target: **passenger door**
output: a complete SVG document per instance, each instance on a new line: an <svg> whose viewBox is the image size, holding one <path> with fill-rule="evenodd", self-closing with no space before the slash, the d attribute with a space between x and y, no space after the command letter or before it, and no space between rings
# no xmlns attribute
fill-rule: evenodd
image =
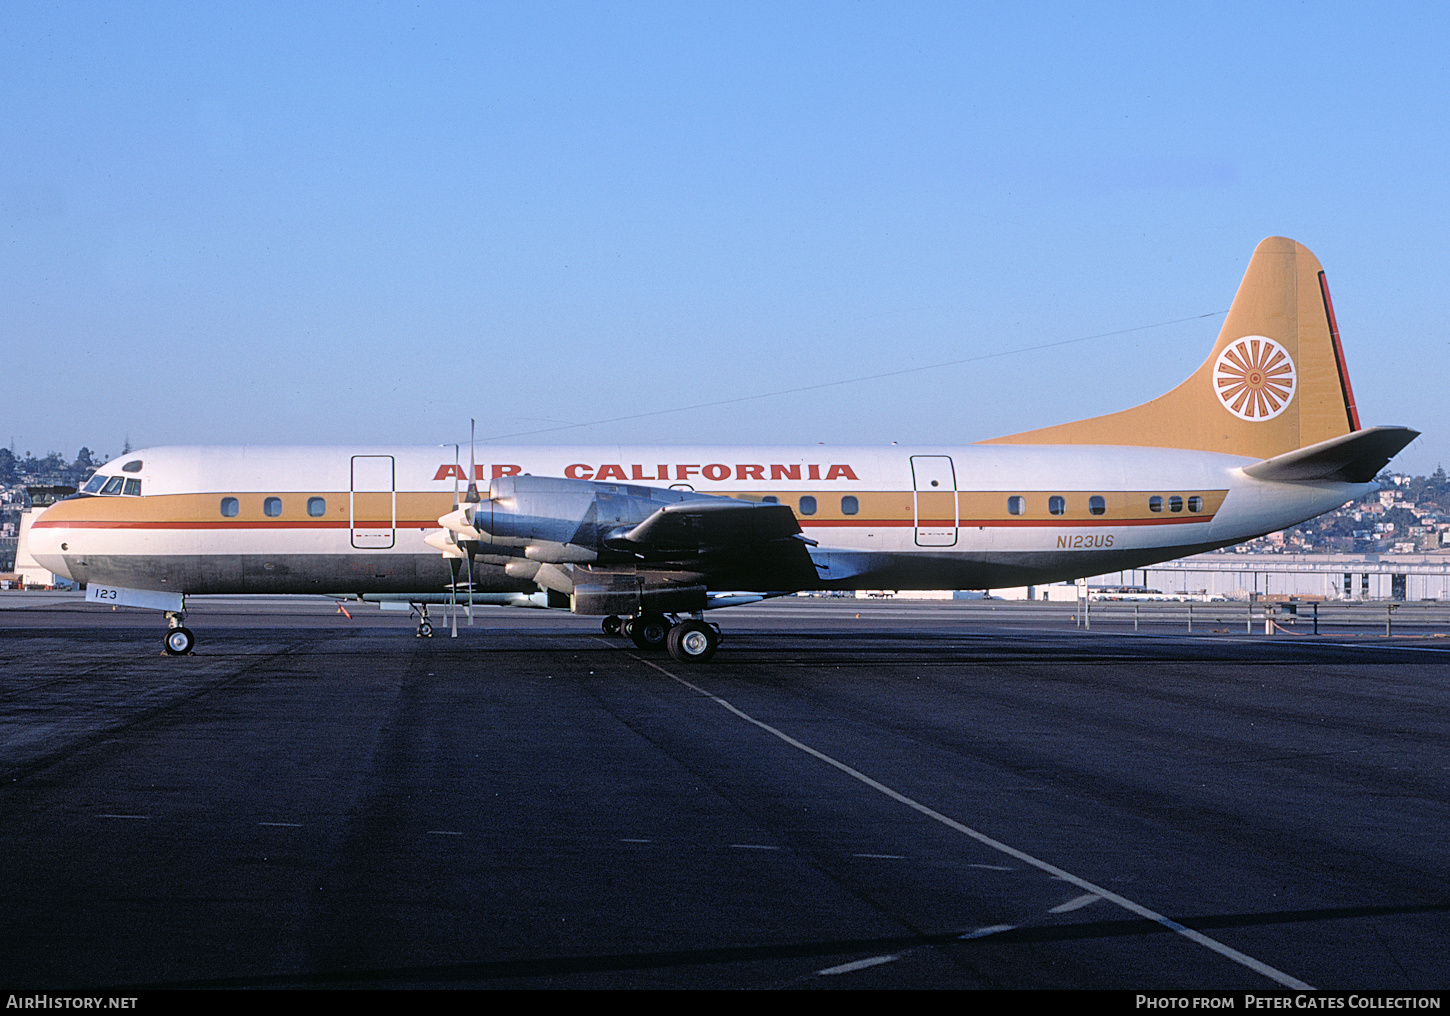
<svg viewBox="0 0 1450 1016"><path fill-rule="evenodd" d="M359 549L388 549L394 547L396 519L396 498L394 478L394 458L388 455L354 455L351 460L350 522L352 546Z"/></svg>
<svg viewBox="0 0 1450 1016"><path fill-rule="evenodd" d="M959 513L953 462L949 456L911 456L914 493L915 541L918 546L931 547L954 546L957 541Z"/></svg>

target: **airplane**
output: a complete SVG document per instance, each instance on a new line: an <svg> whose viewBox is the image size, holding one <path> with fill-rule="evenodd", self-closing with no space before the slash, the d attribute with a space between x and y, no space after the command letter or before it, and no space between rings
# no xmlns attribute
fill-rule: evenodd
<svg viewBox="0 0 1450 1016"><path fill-rule="evenodd" d="M721 631L703 618L706 611L806 590L992 588L1045 584L1148 565L1235 544L1310 519L1375 489L1373 477L1419 433L1402 426L1361 427L1323 269L1307 247L1275 236L1257 246L1211 354L1188 379L1161 397L1128 410L961 446L897 447L489 446L487 463L448 461L436 447L155 447L129 453L99 468L77 494L46 509L30 529L31 554L48 569L86 585L88 601L164 610L166 653L189 654L196 636L183 625L186 595L223 593L319 593L420 610L419 634L432 634L428 604L483 604L546 607L603 617L602 630L690 664L714 657Z"/></svg>

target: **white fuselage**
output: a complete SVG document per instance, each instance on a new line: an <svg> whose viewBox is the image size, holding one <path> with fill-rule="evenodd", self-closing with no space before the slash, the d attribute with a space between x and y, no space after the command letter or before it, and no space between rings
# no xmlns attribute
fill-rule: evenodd
<svg viewBox="0 0 1450 1016"><path fill-rule="evenodd" d="M1253 459L1203 452L1120 446L975 445L952 447L488 447L473 476L484 496L493 477L524 474L563 477L620 486L675 487L756 501L774 499L791 506L813 548L821 588L988 588L1063 580L1143 565L1238 542L1312 518L1372 489L1368 484L1264 482L1242 473ZM91 495L60 502L38 518L30 532L31 552L46 568L81 581L181 593L436 593L451 583L449 563L425 540L470 480L451 447L197 447L151 448L128 454L99 469ZM532 591L485 554L474 579L479 590Z"/></svg>

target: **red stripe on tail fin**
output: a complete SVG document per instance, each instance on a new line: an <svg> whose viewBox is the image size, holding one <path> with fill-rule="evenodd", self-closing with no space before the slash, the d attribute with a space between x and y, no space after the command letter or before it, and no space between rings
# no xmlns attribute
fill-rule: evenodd
<svg viewBox="0 0 1450 1016"><path fill-rule="evenodd" d="M1330 333L1337 368L1350 428L1353 432L1362 430L1344 356L1325 273L1320 270L1318 277Z"/></svg>

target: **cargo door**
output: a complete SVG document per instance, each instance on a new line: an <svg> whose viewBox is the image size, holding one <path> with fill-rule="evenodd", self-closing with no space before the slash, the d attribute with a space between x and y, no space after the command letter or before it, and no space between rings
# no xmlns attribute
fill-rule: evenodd
<svg viewBox="0 0 1450 1016"><path fill-rule="evenodd" d="M914 493L915 541L918 546L931 547L946 547L956 545L959 513L953 462L949 456L911 456Z"/></svg>
<svg viewBox="0 0 1450 1016"><path fill-rule="evenodd" d="M396 501L393 457L386 455L355 455L351 460L350 522L352 546L359 549L388 549L394 547L396 520Z"/></svg>

